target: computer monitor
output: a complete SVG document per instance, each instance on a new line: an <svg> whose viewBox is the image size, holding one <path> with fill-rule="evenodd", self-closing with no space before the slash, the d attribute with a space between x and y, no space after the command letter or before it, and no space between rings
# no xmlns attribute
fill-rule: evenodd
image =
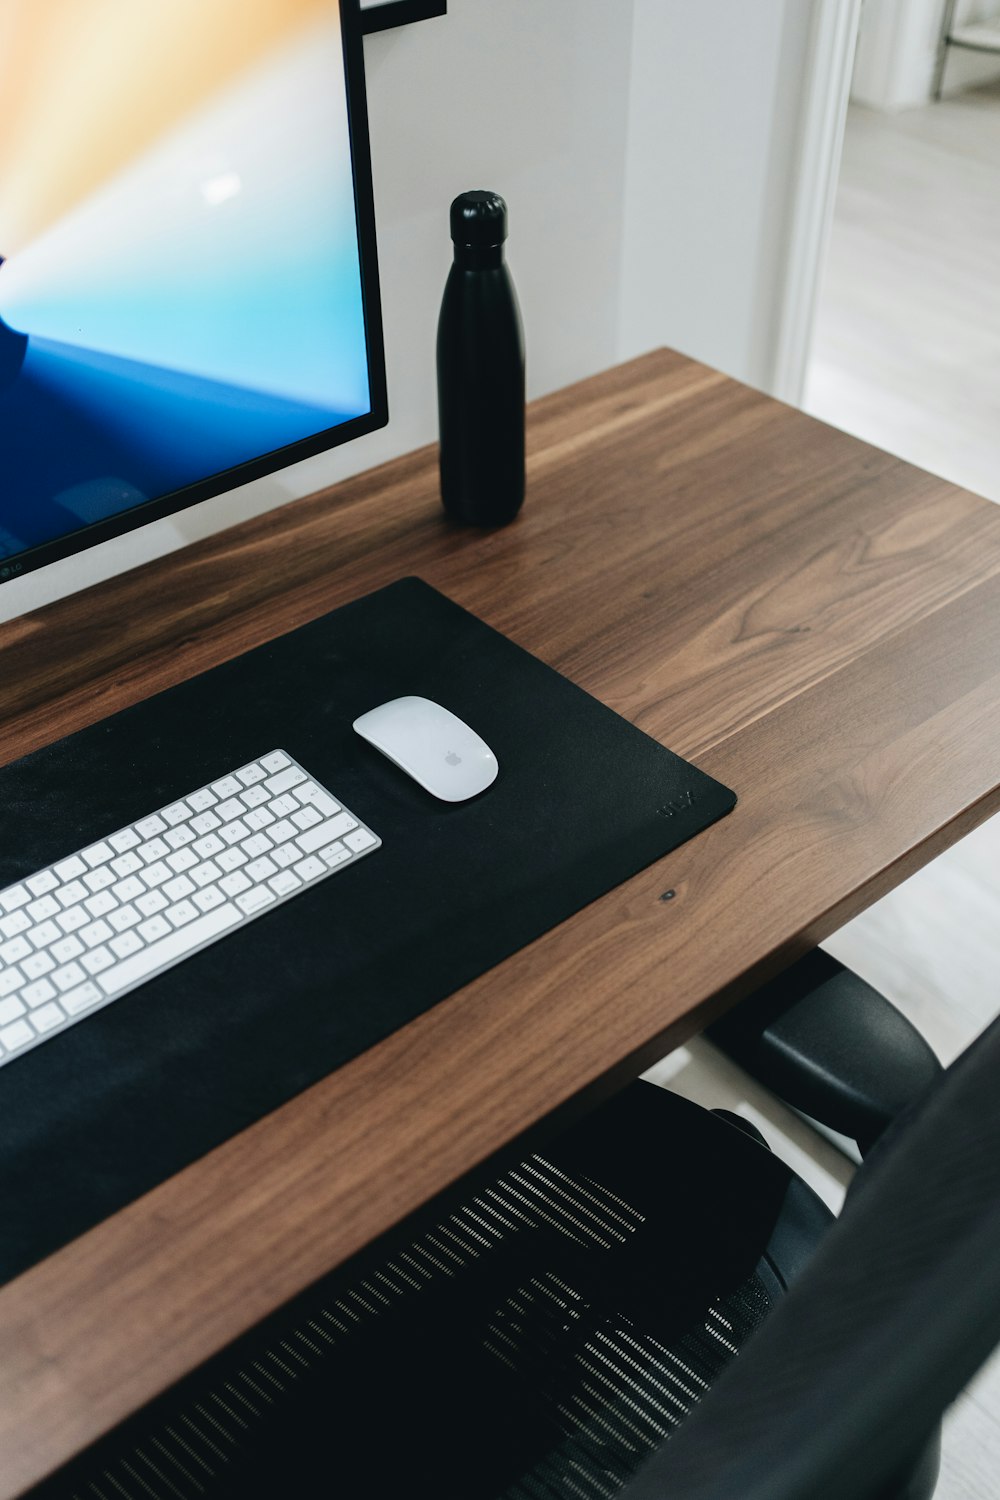
<svg viewBox="0 0 1000 1500"><path fill-rule="evenodd" d="M387 419L358 0L20 0L4 0L0 8L0 285L0 581L232 488L381 426Z"/></svg>

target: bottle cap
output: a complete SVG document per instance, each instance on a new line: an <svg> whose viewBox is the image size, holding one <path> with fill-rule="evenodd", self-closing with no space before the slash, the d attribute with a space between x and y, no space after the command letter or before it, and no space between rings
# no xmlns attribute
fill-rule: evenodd
<svg viewBox="0 0 1000 1500"><path fill-rule="evenodd" d="M503 198L497 193L485 190L474 190L460 194L452 203L450 213L451 237L455 244L478 248L487 248L502 244L507 239L507 207Z"/></svg>

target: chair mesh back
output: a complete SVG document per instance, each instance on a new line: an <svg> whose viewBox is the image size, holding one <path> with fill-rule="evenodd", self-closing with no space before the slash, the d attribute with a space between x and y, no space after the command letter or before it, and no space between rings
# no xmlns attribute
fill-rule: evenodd
<svg viewBox="0 0 1000 1500"><path fill-rule="evenodd" d="M622 1317L597 1317L573 1289L550 1274L517 1291L499 1311L486 1346L548 1401L554 1431L550 1448L534 1466L504 1491L504 1500L586 1500L614 1496L640 1463L685 1418L766 1313L770 1301L758 1276L709 1307L701 1324L667 1345ZM567 1328L575 1324L575 1337L567 1338Z"/></svg>
<svg viewBox="0 0 1000 1500"><path fill-rule="evenodd" d="M504 1174L353 1284L327 1280L279 1333L271 1333L226 1370L216 1360L207 1379L186 1382L181 1394L158 1404L143 1430L131 1423L128 1441L110 1439L39 1493L51 1500L195 1500L224 1495L248 1496L254 1455L285 1442L284 1419L311 1389L322 1394L334 1368L351 1371L374 1333L410 1316L403 1342L415 1326L424 1338L444 1337L444 1326L468 1321L464 1286L495 1260L505 1269L466 1333L500 1390L538 1416L532 1459L515 1478L488 1472L459 1480L455 1494L503 1495L518 1500L611 1496L666 1434L680 1422L766 1314L771 1298L756 1274L696 1313L681 1332L650 1326L600 1291L610 1259L641 1244L645 1215L600 1184L537 1154ZM335 1455L344 1444L384 1443L384 1434L360 1435L353 1421L339 1431L337 1401L331 1400L325 1434L326 1451ZM628 1267L656 1278L660 1262L655 1243ZM335 1457L325 1486L308 1493L341 1495ZM427 1494L452 1494L444 1478L428 1485Z"/></svg>

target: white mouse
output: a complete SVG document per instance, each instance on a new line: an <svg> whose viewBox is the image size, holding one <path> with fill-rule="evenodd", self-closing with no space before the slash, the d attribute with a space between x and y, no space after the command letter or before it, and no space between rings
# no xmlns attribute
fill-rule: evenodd
<svg viewBox="0 0 1000 1500"><path fill-rule="evenodd" d="M419 696L407 696L390 701L371 710L354 721L352 728L433 796L447 802L464 801L480 793L495 781L499 769L496 757L480 736L449 710L430 700Z"/></svg>

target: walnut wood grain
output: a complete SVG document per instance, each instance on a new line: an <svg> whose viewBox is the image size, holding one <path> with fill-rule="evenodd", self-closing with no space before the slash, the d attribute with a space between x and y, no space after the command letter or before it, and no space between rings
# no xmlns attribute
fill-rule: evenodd
<svg viewBox="0 0 1000 1500"><path fill-rule="evenodd" d="M0 1291L0 1498L16 1495L321 1275L568 1101L584 1102L631 1076L1000 807L1000 510L679 356L662 351L535 402L530 413L528 499L519 521L497 534L458 531L439 515L434 449L426 449L0 629L0 761L29 751L406 573L418 573L740 793L736 812Z"/></svg>

